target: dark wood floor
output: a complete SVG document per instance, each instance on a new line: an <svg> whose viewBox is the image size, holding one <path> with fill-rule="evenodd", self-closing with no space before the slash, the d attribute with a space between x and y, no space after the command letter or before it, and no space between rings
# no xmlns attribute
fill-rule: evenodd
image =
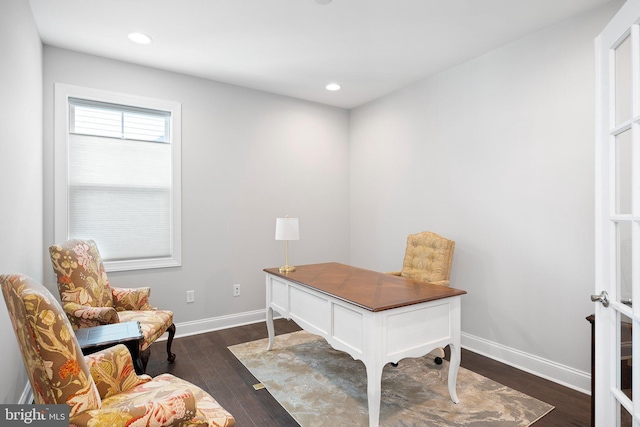
<svg viewBox="0 0 640 427"><path fill-rule="evenodd" d="M146 372L152 376L168 372L196 384L207 391L236 418L238 427L298 426L291 417L271 396L266 389L255 391L252 386L258 382L227 348L228 346L264 338L268 335L264 323L249 325L175 339L173 345L173 351L178 356L172 365L166 361L166 342L154 343ZM534 424L534 427L590 426L590 397L586 395L463 349L461 365L488 378L539 399L556 407L553 411ZM280 319L275 322L276 334L288 333L301 329L293 322Z"/></svg>

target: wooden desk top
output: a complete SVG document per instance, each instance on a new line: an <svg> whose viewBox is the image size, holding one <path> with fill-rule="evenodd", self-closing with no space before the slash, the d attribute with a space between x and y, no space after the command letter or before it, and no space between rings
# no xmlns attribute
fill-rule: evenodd
<svg viewBox="0 0 640 427"><path fill-rule="evenodd" d="M444 298L466 294L466 291L448 287L430 284L337 263L325 263L297 266L296 271L289 273L280 273L278 268L263 269L267 273L281 277L350 303L373 312L381 311Z"/></svg>

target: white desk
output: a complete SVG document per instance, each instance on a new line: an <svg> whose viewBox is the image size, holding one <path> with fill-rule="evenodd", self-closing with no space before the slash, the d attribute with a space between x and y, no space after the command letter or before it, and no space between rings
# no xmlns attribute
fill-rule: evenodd
<svg viewBox="0 0 640 427"><path fill-rule="evenodd" d="M426 284L402 278L336 263L324 263L296 267L296 272L280 273L277 268L266 269L266 290L267 324L269 339L268 349L272 349L274 337L273 316L274 309L285 318L293 320L304 330L323 337L333 348L342 351L363 362L366 368L369 416L369 427L378 426L381 394L381 379L384 366L390 362L396 363L405 357L421 357L436 348L450 345L451 355L448 382L449 391L452 401L458 403L456 391L456 380L460 362L460 297L465 291L447 287Z"/></svg>

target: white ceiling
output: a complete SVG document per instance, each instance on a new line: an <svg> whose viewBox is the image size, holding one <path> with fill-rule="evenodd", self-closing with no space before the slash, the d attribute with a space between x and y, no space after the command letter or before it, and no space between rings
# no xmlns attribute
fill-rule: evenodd
<svg viewBox="0 0 640 427"><path fill-rule="evenodd" d="M45 44L218 81L346 108L353 108L472 58L483 54L530 33L610 1L606 0L334 0L325 6L313 0L29 0L41 38ZM131 43L126 35L134 30L152 36L153 44L142 46ZM338 92L328 92L323 87L330 82L338 82L344 88Z"/></svg>

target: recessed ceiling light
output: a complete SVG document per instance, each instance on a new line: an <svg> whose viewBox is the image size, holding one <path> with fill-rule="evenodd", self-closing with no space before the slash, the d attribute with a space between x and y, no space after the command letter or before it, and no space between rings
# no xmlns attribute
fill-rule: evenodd
<svg viewBox="0 0 640 427"><path fill-rule="evenodd" d="M331 3L332 0L315 0L316 2L317 3L323 5Z"/></svg>
<svg viewBox="0 0 640 427"><path fill-rule="evenodd" d="M326 85L326 89L330 91L337 91L341 89L341 87L339 84L335 83L331 83Z"/></svg>
<svg viewBox="0 0 640 427"><path fill-rule="evenodd" d="M150 44L152 40L150 37L145 34L136 32L133 32L128 35L128 37L132 42L145 45Z"/></svg>

